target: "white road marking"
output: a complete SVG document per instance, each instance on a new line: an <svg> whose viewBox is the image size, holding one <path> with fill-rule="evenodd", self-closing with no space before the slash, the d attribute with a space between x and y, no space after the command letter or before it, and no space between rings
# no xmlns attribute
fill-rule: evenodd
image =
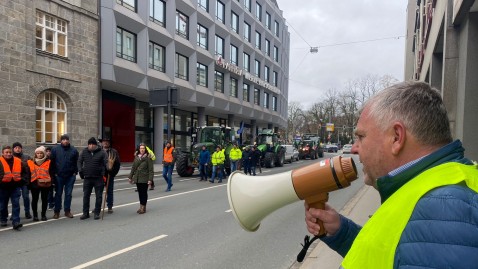
<svg viewBox="0 0 478 269"><path fill-rule="evenodd" d="M132 246L123 249L107 255L91 261L77 266L70 269L78 269L85 268L92 265L106 260L116 256L132 250L161 239L166 237L168 236L163 234L163 235L158 236L148 240L144 241Z"/></svg>
<svg viewBox="0 0 478 269"><path fill-rule="evenodd" d="M232 209L228 209L230 210L226 210L225 213L233 212L232 211Z"/></svg>

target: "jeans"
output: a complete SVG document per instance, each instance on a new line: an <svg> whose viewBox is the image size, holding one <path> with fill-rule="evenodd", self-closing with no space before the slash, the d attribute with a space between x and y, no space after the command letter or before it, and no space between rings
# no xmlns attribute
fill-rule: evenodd
<svg viewBox="0 0 478 269"><path fill-rule="evenodd" d="M72 175L68 177L63 177L57 176L56 192L55 197L55 205L54 212L60 212L62 201L63 190L65 190L64 209L65 212L69 212L71 209L72 193L74 184L76 180L76 175Z"/></svg>
<svg viewBox="0 0 478 269"><path fill-rule="evenodd" d="M21 196L22 194L24 204L24 208L25 214L30 213L30 191L26 185L25 185L21 187Z"/></svg>
<svg viewBox="0 0 478 269"><path fill-rule="evenodd" d="M251 166L249 169L249 173L250 175L253 174L251 175L256 176L256 166Z"/></svg>
<svg viewBox="0 0 478 269"><path fill-rule="evenodd" d="M112 208L113 206L114 198L113 194L114 184L114 177L110 176L109 179L107 191L106 203L108 208Z"/></svg>
<svg viewBox="0 0 478 269"><path fill-rule="evenodd" d="M96 215L100 213L102 200L102 195L104 188L104 183L102 178L86 178L84 179L83 188L83 212L84 216L89 214L90 204L90 199L92 191L93 187L95 191L95 207L94 211Z"/></svg>
<svg viewBox="0 0 478 269"><path fill-rule="evenodd" d="M12 223L17 224L15 223L20 223L20 205L19 200L22 192L21 187L16 187L18 188L11 188L1 189L0 187L0 220L3 224L7 222L8 214L8 204L9 200L11 200L12 206Z"/></svg>
<svg viewBox="0 0 478 269"><path fill-rule="evenodd" d="M237 168L238 160L232 161L232 160L230 161L231 167L231 173L237 170Z"/></svg>
<svg viewBox="0 0 478 269"><path fill-rule="evenodd" d="M223 165L221 164L217 164L219 165L213 165L212 170L211 182L214 182L216 175L217 172L218 174L218 181L220 182L222 181L223 173L222 174L223 167L222 169Z"/></svg>
<svg viewBox="0 0 478 269"><path fill-rule="evenodd" d="M199 168L200 174L201 179L203 179L207 180L207 165L205 164L199 164Z"/></svg>
<svg viewBox="0 0 478 269"><path fill-rule="evenodd" d="M165 180L167 184L167 189L169 189L171 188L173 184L172 183L172 174L174 165L172 164L168 165L164 165L163 168L163 177Z"/></svg>

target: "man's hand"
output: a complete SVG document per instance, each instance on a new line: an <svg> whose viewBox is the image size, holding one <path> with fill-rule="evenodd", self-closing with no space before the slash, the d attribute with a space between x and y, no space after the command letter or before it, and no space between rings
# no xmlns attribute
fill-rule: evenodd
<svg viewBox="0 0 478 269"><path fill-rule="evenodd" d="M304 202L305 212L305 221L307 226L307 230L314 235L318 235L320 230L319 224L317 224L317 220L321 220L328 235L333 235L339 230L341 222L340 220L340 216L335 209L334 209L327 204L325 204L325 210L310 208L306 202Z"/></svg>

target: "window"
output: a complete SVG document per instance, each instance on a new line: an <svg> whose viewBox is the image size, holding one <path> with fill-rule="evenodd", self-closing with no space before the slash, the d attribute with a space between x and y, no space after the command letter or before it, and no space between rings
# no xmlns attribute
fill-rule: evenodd
<svg viewBox="0 0 478 269"><path fill-rule="evenodd" d="M243 101L250 102L250 87L249 85L244 83L243 86Z"/></svg>
<svg viewBox="0 0 478 269"><path fill-rule="evenodd" d="M257 1L256 3L256 18L260 21L262 21L262 7Z"/></svg>
<svg viewBox="0 0 478 269"><path fill-rule="evenodd" d="M221 56L223 59L224 57L224 39L216 35L215 38L215 50L216 48L215 54Z"/></svg>
<svg viewBox="0 0 478 269"><path fill-rule="evenodd" d="M215 91L224 93L224 74L222 72L216 71L215 72Z"/></svg>
<svg viewBox="0 0 478 269"><path fill-rule="evenodd" d="M125 30L121 28L117 28L116 35L117 35L116 46L116 56L120 58L122 58L129 61L136 62L136 35Z"/></svg>
<svg viewBox="0 0 478 269"><path fill-rule="evenodd" d="M251 27L248 23L244 22L245 25L244 30L244 39L249 42L250 42L251 38Z"/></svg>
<svg viewBox="0 0 478 269"><path fill-rule="evenodd" d="M270 75L269 77L270 70L268 66L265 66L264 69L264 80L267 82L269 82L270 78Z"/></svg>
<svg viewBox="0 0 478 269"><path fill-rule="evenodd" d="M269 93L264 92L264 98L263 107L265 108L269 108Z"/></svg>
<svg viewBox="0 0 478 269"><path fill-rule="evenodd" d="M244 0L244 5L246 9L250 12L251 10L251 0Z"/></svg>
<svg viewBox="0 0 478 269"><path fill-rule="evenodd" d="M59 55L67 58L67 22L58 18L51 16L37 10L36 15L36 49Z"/></svg>
<svg viewBox="0 0 478 269"><path fill-rule="evenodd" d="M208 29L203 26L199 24L197 26L197 45L207 50L208 50Z"/></svg>
<svg viewBox="0 0 478 269"><path fill-rule="evenodd" d="M259 105L260 105L260 90L256 88L254 90L254 104Z"/></svg>
<svg viewBox="0 0 478 269"><path fill-rule="evenodd" d="M150 0L150 20L164 27L165 27L165 2L161 0Z"/></svg>
<svg viewBox="0 0 478 269"><path fill-rule="evenodd" d="M266 55L270 56L270 41L267 39L265 39L265 49Z"/></svg>
<svg viewBox="0 0 478 269"><path fill-rule="evenodd" d="M255 60L255 75L258 77L260 77L260 68L261 64L259 60Z"/></svg>
<svg viewBox="0 0 478 269"><path fill-rule="evenodd" d="M230 47L230 62L235 65L237 66L238 64L238 48L235 46L231 44Z"/></svg>
<svg viewBox="0 0 478 269"><path fill-rule="evenodd" d="M200 63L197 63L197 85L208 87L208 67Z"/></svg>
<svg viewBox="0 0 478 269"><path fill-rule="evenodd" d="M275 20L274 27L274 32L277 37L279 37L279 23L276 21Z"/></svg>
<svg viewBox="0 0 478 269"><path fill-rule="evenodd" d="M260 33L256 31L255 40L255 44L256 48L260 50L261 48L261 35Z"/></svg>
<svg viewBox="0 0 478 269"><path fill-rule="evenodd" d="M116 3L125 7L128 9L132 10L132 11L136 12L136 1L134 0L116 0Z"/></svg>
<svg viewBox="0 0 478 269"><path fill-rule="evenodd" d="M45 91L38 96L36 102L36 143L56 143L59 141L62 134L67 133L67 115L66 104L62 98L53 92Z"/></svg>
<svg viewBox="0 0 478 269"><path fill-rule="evenodd" d="M277 87L278 85L278 73L274 71L273 72L273 85Z"/></svg>
<svg viewBox="0 0 478 269"><path fill-rule="evenodd" d="M235 33L239 34L239 18L237 14L232 11L231 12L231 28Z"/></svg>
<svg viewBox="0 0 478 269"><path fill-rule="evenodd" d="M209 0L198 0L198 4L200 8L204 9L205 11L209 11Z"/></svg>
<svg viewBox="0 0 478 269"><path fill-rule="evenodd" d="M271 16L267 11L266 13L266 17L265 24L268 29L271 30Z"/></svg>
<svg viewBox="0 0 478 269"><path fill-rule="evenodd" d="M278 97L274 96L272 98L272 109L273 111L277 111L277 98Z"/></svg>
<svg viewBox="0 0 478 269"><path fill-rule="evenodd" d="M159 45L152 42L149 42L149 68L150 68L163 72L165 72L165 49L164 47Z"/></svg>
<svg viewBox="0 0 478 269"><path fill-rule="evenodd" d="M188 67L189 69L188 62L188 57L182 55L178 53L176 53L176 64L175 77L185 80L188 80Z"/></svg>
<svg viewBox="0 0 478 269"><path fill-rule="evenodd" d="M278 48L275 46L274 45L273 52L273 59L277 62L279 61L278 54Z"/></svg>
<svg viewBox="0 0 478 269"><path fill-rule="evenodd" d="M188 24L189 26L188 20L189 20L188 16L187 16L182 13L178 11L176 11L176 34L177 34L187 39L188 39L188 35L189 29Z"/></svg>
<svg viewBox="0 0 478 269"><path fill-rule="evenodd" d="M248 72L250 72L250 55L244 52L243 53L243 68Z"/></svg>
<svg viewBox="0 0 478 269"><path fill-rule="evenodd" d="M224 17L225 19L225 7L223 3L218 0L217 0L216 5L216 18L223 23L225 22Z"/></svg>
<svg viewBox="0 0 478 269"><path fill-rule="evenodd" d="M230 85L231 87L230 92L230 96L235 97L237 98L238 96L238 80L234 78L231 77L230 80Z"/></svg>

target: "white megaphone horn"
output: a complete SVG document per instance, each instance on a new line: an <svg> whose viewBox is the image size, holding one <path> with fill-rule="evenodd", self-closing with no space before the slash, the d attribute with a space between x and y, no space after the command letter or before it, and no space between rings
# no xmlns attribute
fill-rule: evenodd
<svg viewBox="0 0 478 269"><path fill-rule="evenodd" d="M336 156L313 164L286 172L273 175L256 177L248 176L240 171L233 172L229 177L227 188L229 203L235 218L239 223L242 228L248 231L255 231L259 228L261 220L274 211L284 206L299 200L305 200L310 207L324 209L328 198L328 192L343 188L350 186L350 183L357 178L357 174L356 167L352 158L348 157L344 158L340 156ZM325 230L322 223L318 222L321 226L320 233L325 234Z"/></svg>

